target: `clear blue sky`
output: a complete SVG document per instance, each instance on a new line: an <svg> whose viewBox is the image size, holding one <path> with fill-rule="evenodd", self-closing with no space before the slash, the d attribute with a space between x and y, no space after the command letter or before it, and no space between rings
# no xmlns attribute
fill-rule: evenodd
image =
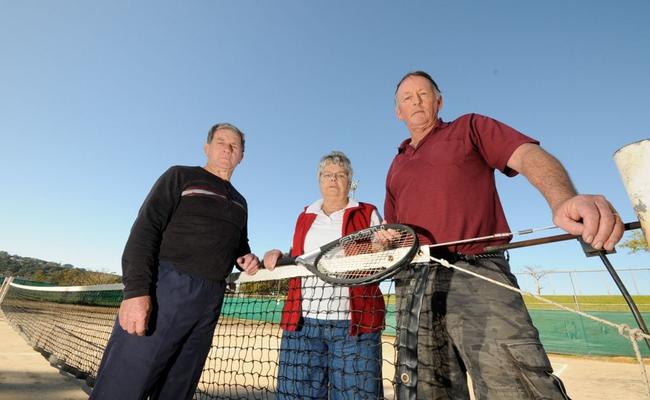
<svg viewBox="0 0 650 400"><path fill-rule="evenodd" d="M362 1L199 1L189 2L105 1L0 1L0 250L97 270L120 271L121 252L139 207L155 179L172 164L204 165L202 147L208 128L217 121L230 121L247 133L246 157L233 176L233 183L249 199L251 247L260 254L270 247L288 248L297 212L319 196L316 177L317 158L335 148L350 155L359 183L357 198L383 206L385 173L399 143L409 134L393 114L393 93L395 84L406 71L423 68L439 82L445 101L441 116L448 121L470 111L490 115L537 139L564 163L581 193L605 193L627 222L635 218L611 155L621 146L650 136L650 3L644 0L615 3L608 1L535 2L507 1L474 2L426 1L392 2ZM551 225L550 213L541 196L522 177L497 179L512 229ZM511 252L515 271L526 265L550 268L600 267L599 261L585 258L576 242ZM616 266L650 266L650 255L629 255L622 251L611 259Z"/></svg>

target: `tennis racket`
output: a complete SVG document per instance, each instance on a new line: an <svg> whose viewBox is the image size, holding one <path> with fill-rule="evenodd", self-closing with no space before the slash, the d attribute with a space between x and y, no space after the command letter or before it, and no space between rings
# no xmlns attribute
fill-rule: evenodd
<svg viewBox="0 0 650 400"><path fill-rule="evenodd" d="M398 224L383 224L364 229L342 237L315 250L296 257L281 257L275 266L302 265L315 275L324 281L334 284L345 286L351 286L375 283L390 277L399 271L402 266L411 262L420 250L417 236L411 227Z"/></svg>

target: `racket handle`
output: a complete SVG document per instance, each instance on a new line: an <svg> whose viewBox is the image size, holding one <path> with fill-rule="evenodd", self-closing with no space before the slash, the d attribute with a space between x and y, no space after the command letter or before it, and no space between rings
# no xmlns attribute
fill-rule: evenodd
<svg viewBox="0 0 650 400"><path fill-rule="evenodd" d="M295 265L295 262L297 257L287 256L284 255L277 259L275 266L277 267L280 266ZM264 265L263 260L259 265L260 270L261 269L267 269Z"/></svg>
<svg viewBox="0 0 650 400"><path fill-rule="evenodd" d="M278 259L276 263L276 266L280 266L295 265L297 257L291 256L284 256L284 255Z"/></svg>

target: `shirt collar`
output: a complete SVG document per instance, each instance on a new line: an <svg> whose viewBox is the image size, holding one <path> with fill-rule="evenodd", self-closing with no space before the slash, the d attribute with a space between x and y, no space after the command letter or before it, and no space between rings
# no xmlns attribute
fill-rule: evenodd
<svg viewBox="0 0 650 400"><path fill-rule="evenodd" d="M445 122L439 117L437 123L423 138L418 145L419 147L430 137L437 131L447 126L449 123ZM411 138L407 138L401 143L398 148L398 154L404 152L410 144L412 140Z"/></svg>
<svg viewBox="0 0 650 400"><path fill-rule="evenodd" d="M305 211L306 213L317 214L325 214L322 210L323 199L320 199L309 205ZM347 209L352 208L360 206L359 205L358 201L350 197L348 203L344 209L344 210Z"/></svg>

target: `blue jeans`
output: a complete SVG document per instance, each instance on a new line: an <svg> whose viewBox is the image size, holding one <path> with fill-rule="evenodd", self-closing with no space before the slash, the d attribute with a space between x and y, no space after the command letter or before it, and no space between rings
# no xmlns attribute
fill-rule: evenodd
<svg viewBox="0 0 650 400"><path fill-rule="evenodd" d="M383 397L381 370L382 364L381 339L380 332L368 333L350 337L350 320L325 320L306 318L301 331L284 331L281 343L278 379L278 400L291 399L329 399L333 400L344 399L378 399Z"/></svg>

